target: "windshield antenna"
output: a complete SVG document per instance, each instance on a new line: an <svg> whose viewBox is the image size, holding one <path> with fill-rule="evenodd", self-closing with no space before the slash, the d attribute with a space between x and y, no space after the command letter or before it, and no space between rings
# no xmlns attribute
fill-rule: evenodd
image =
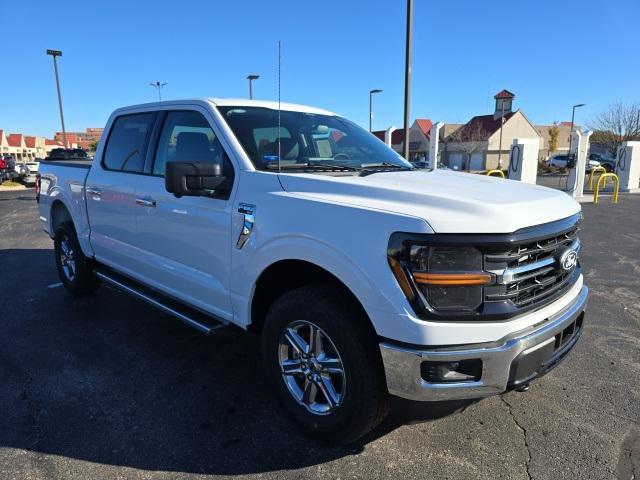
<svg viewBox="0 0 640 480"><path fill-rule="evenodd" d="M281 134L281 42L279 39L278 44L278 131L277 135L278 149L278 173L280 173L281 168L281 138L280 140Z"/></svg>

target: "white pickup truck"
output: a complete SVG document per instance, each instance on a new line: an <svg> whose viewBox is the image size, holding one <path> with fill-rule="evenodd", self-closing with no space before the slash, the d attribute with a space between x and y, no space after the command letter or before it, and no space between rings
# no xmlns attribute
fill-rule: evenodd
<svg viewBox="0 0 640 480"><path fill-rule="evenodd" d="M443 170L417 170L367 131L331 112L304 106L261 101L210 98L148 104L119 109L111 115L93 161L42 162L38 187L40 221L54 242L57 266L62 282L73 295L92 293L103 281L135 296L207 333L231 324L261 334L264 373L287 412L306 429L321 438L349 443L372 429L386 416L390 394L419 401L477 398L523 388L562 361L580 337L588 292L578 263L580 206L563 192L507 180Z"/></svg>

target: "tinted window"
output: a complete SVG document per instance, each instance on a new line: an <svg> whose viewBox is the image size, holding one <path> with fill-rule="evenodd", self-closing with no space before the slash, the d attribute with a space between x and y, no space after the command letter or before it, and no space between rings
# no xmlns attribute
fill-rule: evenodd
<svg viewBox="0 0 640 480"><path fill-rule="evenodd" d="M115 121L111 130L103 159L103 164L107 169L114 170L121 170L131 172L142 172L144 167L145 145L149 134L153 125L154 113L143 113L118 117Z"/></svg>
<svg viewBox="0 0 640 480"><path fill-rule="evenodd" d="M153 170L154 175L164 175L167 162L177 161L192 162L209 162L221 164L223 175L230 176L231 165L227 159L220 143L209 124L203 115L194 111L172 111L167 114L158 144Z"/></svg>
<svg viewBox="0 0 640 480"><path fill-rule="evenodd" d="M271 169L279 165L291 168L317 165L345 167L357 170L367 168L372 165L381 165L408 169L412 166L377 138L348 120L337 116L294 111L281 111L260 107L217 107L256 168L261 169Z"/></svg>

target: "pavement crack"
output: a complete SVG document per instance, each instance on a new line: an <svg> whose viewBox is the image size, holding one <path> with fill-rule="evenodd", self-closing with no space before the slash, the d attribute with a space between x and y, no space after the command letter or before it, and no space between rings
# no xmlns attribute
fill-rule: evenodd
<svg viewBox="0 0 640 480"><path fill-rule="evenodd" d="M520 423L514 414L512 408L511 404L505 399L503 395L500 396L501 401L506 405L508 412L517 428L522 434L523 440L524 445L527 452L527 458L525 462L525 470L529 480L532 480L532 476L530 472L530 464L532 457L530 446L529 447L527 436L527 432L526 428L522 425Z"/></svg>

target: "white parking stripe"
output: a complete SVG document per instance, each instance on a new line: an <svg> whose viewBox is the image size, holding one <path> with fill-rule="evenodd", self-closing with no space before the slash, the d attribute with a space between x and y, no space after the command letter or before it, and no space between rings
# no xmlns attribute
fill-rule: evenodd
<svg viewBox="0 0 640 480"><path fill-rule="evenodd" d="M48 285L47 288L51 289L59 287L63 285L61 282L60 283L56 283Z"/></svg>

